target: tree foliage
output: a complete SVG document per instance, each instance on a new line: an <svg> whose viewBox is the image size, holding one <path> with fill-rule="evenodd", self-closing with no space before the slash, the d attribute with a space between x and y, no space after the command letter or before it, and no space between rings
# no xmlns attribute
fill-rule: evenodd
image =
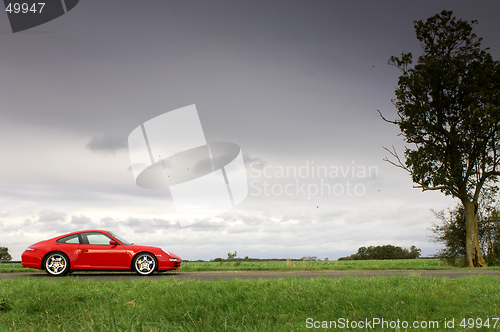
<svg viewBox="0 0 500 332"><path fill-rule="evenodd" d="M376 246L362 247L358 248L357 253L346 257L339 258L339 260L373 260L396 259L415 259L420 257L421 250L412 245L409 249L403 249L403 248L391 245L385 245L381 246Z"/></svg>
<svg viewBox="0 0 500 332"><path fill-rule="evenodd" d="M434 242L443 244L446 247L438 252L438 256L447 260L449 264L462 266L466 265L466 243L465 239L466 227L465 211L462 205L458 204L454 209L448 209L447 214L445 211L433 212L440 223L434 223L431 229L434 234L432 238ZM478 227L479 247L488 265L500 265L500 207L494 203L492 196L483 197L480 206L478 221Z"/></svg>
<svg viewBox="0 0 500 332"><path fill-rule="evenodd" d="M440 224L433 224L432 229L434 234L433 239L434 242L445 244L445 249L443 249L438 252L438 256L446 259L451 265L465 265L465 260L457 264L457 260L466 258L466 244L465 211L463 206L459 204L454 210L448 210L448 215L444 211L434 212L436 218L440 220Z"/></svg>
<svg viewBox="0 0 500 332"><path fill-rule="evenodd" d="M7 247L0 247L0 261L5 262L11 261L12 259L11 255L9 254L8 249Z"/></svg>
<svg viewBox="0 0 500 332"><path fill-rule="evenodd" d="M405 148L404 163L395 150L388 150L396 160L388 162L409 172L416 187L424 190L439 190L445 194L457 197L462 203L465 211L466 227L466 253L468 266L482 266L486 265L479 249L477 222L478 200L482 191L495 183L500 172L500 65L498 61L494 61L488 51L481 48L481 40L472 31L472 24L477 23L458 20L448 11L444 11L426 20L414 22L416 36L423 50L416 64L412 67L412 53L404 53L399 57L392 56L388 62L400 69L402 73L395 91L396 98L393 102L397 109L398 118L394 121L384 120L397 125L406 143L411 144Z"/></svg>

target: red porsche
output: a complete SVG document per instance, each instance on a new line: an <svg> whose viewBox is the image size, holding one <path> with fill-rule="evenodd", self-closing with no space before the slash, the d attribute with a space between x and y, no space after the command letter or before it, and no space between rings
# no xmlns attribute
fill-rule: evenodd
<svg viewBox="0 0 500 332"><path fill-rule="evenodd" d="M32 268L45 270L49 275L58 276L67 275L70 271L81 270L115 270L134 271L140 275L149 275L157 271L165 271L179 269L181 265L181 258L171 252L155 247L136 245L125 240L111 232L100 230L86 230L63 235L39 242L28 247L22 255L22 266Z"/></svg>

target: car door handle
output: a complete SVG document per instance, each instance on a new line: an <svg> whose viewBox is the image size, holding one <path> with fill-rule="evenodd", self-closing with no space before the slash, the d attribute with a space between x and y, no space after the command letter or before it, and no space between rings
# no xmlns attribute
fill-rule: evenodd
<svg viewBox="0 0 500 332"><path fill-rule="evenodd" d="M87 252L90 250L86 249L80 249L80 252Z"/></svg>

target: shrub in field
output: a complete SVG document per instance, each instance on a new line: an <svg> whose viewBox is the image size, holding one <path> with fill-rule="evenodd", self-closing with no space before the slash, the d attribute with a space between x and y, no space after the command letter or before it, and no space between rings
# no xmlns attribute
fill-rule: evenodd
<svg viewBox="0 0 500 332"><path fill-rule="evenodd" d="M9 254L8 249L7 247L0 247L0 261L5 262L11 261L12 259L11 255Z"/></svg>
<svg viewBox="0 0 500 332"><path fill-rule="evenodd" d="M318 260L317 256L305 256L300 259L302 261L316 261Z"/></svg>
<svg viewBox="0 0 500 332"><path fill-rule="evenodd" d="M236 259L237 254L236 250L234 253L229 252L227 255L227 260L230 261L234 260L235 257Z"/></svg>

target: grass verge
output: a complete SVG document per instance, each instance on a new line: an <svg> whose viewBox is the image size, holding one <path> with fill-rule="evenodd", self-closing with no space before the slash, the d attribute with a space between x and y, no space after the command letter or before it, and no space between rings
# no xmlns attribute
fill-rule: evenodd
<svg viewBox="0 0 500 332"><path fill-rule="evenodd" d="M0 266L0 273L20 272L34 272L39 271L39 270L28 268L26 268L22 267L21 263L1 263Z"/></svg>
<svg viewBox="0 0 500 332"><path fill-rule="evenodd" d="M0 331L284 331L307 330L307 318L311 324L333 321L338 324L349 322L384 320L395 325L398 320L403 332L403 322L426 324L425 331L451 330L444 327L445 322L454 322L455 330L465 330L459 326L463 319L474 318L474 331L480 331L500 328L500 324L494 319L500 316L500 279L496 277L478 276L456 279L396 276L369 278L344 277L336 279L322 278L310 279L289 277L270 280L231 280L208 282L168 278L157 280L145 279L114 282L83 280L76 278L21 278L0 280ZM490 327L479 327L479 318L483 324L488 320ZM388 330L375 324L373 331Z"/></svg>

